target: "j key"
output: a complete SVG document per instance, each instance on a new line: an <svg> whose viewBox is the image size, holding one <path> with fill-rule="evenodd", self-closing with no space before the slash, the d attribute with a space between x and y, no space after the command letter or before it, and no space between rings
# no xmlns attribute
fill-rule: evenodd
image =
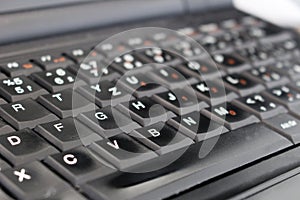
<svg viewBox="0 0 300 200"><path fill-rule="evenodd" d="M6 63L0 64L1 67L0 67L2 71L10 77L13 77L23 75L27 76L35 72L38 72L42 70L35 64L25 60L23 61L14 61Z"/></svg>
<svg viewBox="0 0 300 200"><path fill-rule="evenodd" d="M4 105L0 106L0 111L2 118L10 124L15 128L19 130L27 127L32 128L39 124L44 123L58 119L55 115L51 113L39 104L34 101L31 99L24 99L26 100L17 101L17 102Z"/></svg>
<svg viewBox="0 0 300 200"><path fill-rule="evenodd" d="M168 90L155 82L157 81L155 81L149 78L146 74L138 73L138 74L126 76L123 76L120 81L120 84L127 89L130 93L139 98L143 97L144 96L151 96L156 93L162 92Z"/></svg>
<svg viewBox="0 0 300 200"><path fill-rule="evenodd" d="M269 66L267 67L263 66L258 68L250 70L246 73L250 74L250 77L255 81L265 85L266 87L271 88L281 85L283 85L290 81L288 79L288 78L273 70L274 67Z"/></svg>
<svg viewBox="0 0 300 200"><path fill-rule="evenodd" d="M251 114L241 109L230 103L225 104L227 105L223 104L218 105L210 108L206 108L203 112L206 116L210 116L213 119L220 123L224 124L228 129L233 130L255 123L259 122L258 118Z"/></svg>
<svg viewBox="0 0 300 200"><path fill-rule="evenodd" d="M118 57L114 58L114 60L111 65L115 70L123 74L126 73L126 74L131 73L142 70L144 72L150 70L151 70L152 67L151 66L146 64L147 63L137 57L136 54L132 53L128 53Z"/></svg>
<svg viewBox="0 0 300 200"><path fill-rule="evenodd" d="M158 122L159 121L166 121L175 115L172 112L165 110L161 105L157 104L152 100L146 97L143 97L143 98L135 100L129 101L131 102L121 104L116 107L125 114L127 114L131 118L139 123L144 126L147 125Z"/></svg>
<svg viewBox="0 0 300 200"><path fill-rule="evenodd" d="M46 54L39 57L33 59L33 62L37 64L45 70L52 70L58 68L65 68L74 64L74 62L66 57L59 54Z"/></svg>
<svg viewBox="0 0 300 200"><path fill-rule="evenodd" d="M78 148L63 152L63 153L54 154L46 159L45 162L49 165L56 171L70 181L73 185L77 186L82 183L93 179L102 177L111 173L115 171L114 167L109 167L99 161L99 159L88 150L84 147L78 147Z"/></svg>
<svg viewBox="0 0 300 200"><path fill-rule="evenodd" d="M12 78L4 79L0 81L0 94L6 99L11 102L18 101L24 99L30 98L34 99L41 95L49 93L44 89L43 89L38 85L26 77L24 76L19 76Z"/></svg>
<svg viewBox="0 0 300 200"><path fill-rule="evenodd" d="M101 137L90 129L75 119L73 118L66 118L64 119L39 125L35 128L35 132L36 131L45 138L61 150L63 151L83 145L88 145L95 141L101 140Z"/></svg>
<svg viewBox="0 0 300 200"><path fill-rule="evenodd" d="M52 92L57 92L64 89L69 88L80 86L86 84L81 80L80 80L75 76L65 69L60 68L49 71L48 71L36 73L32 75L33 77L37 82L48 90Z"/></svg>
<svg viewBox="0 0 300 200"><path fill-rule="evenodd" d="M7 124L0 118L0 134L1 132L0 136L2 134L13 132L15 131L12 127Z"/></svg>
<svg viewBox="0 0 300 200"><path fill-rule="evenodd" d="M215 105L219 104L223 102L230 101L237 97L237 95L233 92L225 88L225 86L220 83L207 80L207 81L197 83L197 84L192 85L192 87L195 91L199 99L203 99L204 100L211 105Z"/></svg>
<svg viewBox="0 0 300 200"><path fill-rule="evenodd" d="M263 86L241 74L231 74L233 75L228 75L224 77L223 78L225 86L242 96L246 96L250 94L255 92L259 92L263 90L264 88Z"/></svg>
<svg viewBox="0 0 300 200"><path fill-rule="evenodd" d="M98 45L94 48L106 57L111 58L115 58L113 57L119 56L125 53L130 51L130 47L129 49L126 45L122 44L118 41L113 41L115 42L110 42Z"/></svg>
<svg viewBox="0 0 300 200"><path fill-rule="evenodd" d="M59 116L61 118L69 117L70 116L76 116L80 113L88 111L93 110L95 106L92 103L72 89L68 87L68 89L55 93L43 95L38 98L38 102L55 114Z"/></svg>
<svg viewBox="0 0 300 200"><path fill-rule="evenodd" d="M243 71L251 68L251 64L250 66L243 58L236 55L226 54L217 54L213 56L214 61L223 69L227 71L229 73L235 73Z"/></svg>
<svg viewBox="0 0 300 200"><path fill-rule="evenodd" d="M234 101L233 103L254 114L260 118L260 119L264 119L272 117L277 115L281 113L285 113L287 111L286 110L283 106L279 105L272 100L268 97L264 95L260 94L256 94L240 98Z"/></svg>
<svg viewBox="0 0 300 200"><path fill-rule="evenodd" d="M157 94L153 96L154 100L158 102L167 108L180 115L186 114L190 112L199 110L208 106L206 103L197 99L197 95L193 95L193 93L182 89L176 89L172 91L169 91Z"/></svg>
<svg viewBox="0 0 300 200"><path fill-rule="evenodd" d="M143 51L138 51L140 57L146 61L146 62L160 64L175 64L180 62L178 56L176 59L175 55L174 55L169 52L163 50L159 48L155 47L156 48L150 48L146 49Z"/></svg>
<svg viewBox="0 0 300 200"><path fill-rule="evenodd" d="M158 123L145 127L136 130L131 133L131 136L138 140L159 154L165 154L188 146L192 144L193 142L190 138L186 137L180 133L175 129L169 126L162 122L158 122Z"/></svg>
<svg viewBox="0 0 300 200"><path fill-rule="evenodd" d="M286 114L281 114L269 119L264 120L264 124L265 123L270 127L289 139L294 143L297 144L300 142L300 133L299 135L300 122L299 120L295 118L290 115Z"/></svg>
<svg viewBox="0 0 300 200"><path fill-rule="evenodd" d="M126 132L127 133L133 130L134 129L139 127L138 123L133 122L133 120L126 117L126 116L110 106L94 111L87 112L80 115L79 114L79 119L85 124L104 137L108 137L113 136L122 132Z"/></svg>
<svg viewBox="0 0 300 200"><path fill-rule="evenodd" d="M103 80L113 80L119 77L120 75L112 69L113 68L109 66L100 61L96 60L89 60L88 62L84 62L79 64L80 65L74 65L70 67L70 69L73 73L77 74L78 77L89 83L96 83Z"/></svg>
<svg viewBox="0 0 300 200"><path fill-rule="evenodd" d="M297 113L296 114L300 111L299 107L300 103L300 92L288 86L283 86L275 88L268 90L267 92L263 92L275 101L286 106L287 107L293 112Z"/></svg>
<svg viewBox="0 0 300 200"><path fill-rule="evenodd" d="M132 98L133 98L130 94L117 84L113 82L109 81L105 80L107 81L102 81L97 84L92 84L94 85L80 87L78 90L84 97L88 98L91 102L95 102L98 106L103 107L110 106L108 105L114 106L122 102L128 101Z"/></svg>
<svg viewBox="0 0 300 200"><path fill-rule="evenodd" d="M77 63L87 62L91 60L98 60L98 61L103 59L103 56L96 51L91 48L73 48L75 49L70 49L70 50L65 52L64 55L65 55L76 62Z"/></svg>
<svg viewBox="0 0 300 200"><path fill-rule="evenodd" d="M170 67L166 67L166 68L157 69L153 71L152 72L152 76L154 80L156 80L163 85L167 87L172 89L177 88L181 88L187 85L189 85L197 82L198 81L194 78L184 74L185 73L182 73L176 69Z"/></svg>
<svg viewBox="0 0 300 200"><path fill-rule="evenodd" d="M192 42L186 41L180 41L171 46L174 50L178 52L179 55L183 56L183 58L186 58L191 59L200 57L204 55L204 49L201 48L200 45L197 44L197 45L190 43Z"/></svg>
<svg viewBox="0 0 300 200"><path fill-rule="evenodd" d="M294 80L299 79L300 77L300 63L295 61L289 60L283 60L285 61L276 62L278 63L274 64L275 69L279 69L277 70L282 74L284 74L290 77Z"/></svg>
<svg viewBox="0 0 300 200"><path fill-rule="evenodd" d="M92 150L110 162L115 166L120 169L124 169L157 157L157 154L147 148L139 143L129 136L124 134L118 135L95 143L90 146Z"/></svg>
<svg viewBox="0 0 300 200"><path fill-rule="evenodd" d="M23 129L23 130L6 134L1 135L0 138L1 143L0 148L3 156L9 160L12 164L17 165L23 163L32 161L38 159L42 159L49 155L58 152L55 148L49 145L48 143L35 133L29 129Z"/></svg>
<svg viewBox="0 0 300 200"><path fill-rule="evenodd" d="M1 183L7 187L6 189L18 199L30 200L37 199L50 199L54 196L58 194L67 190L70 187L56 175L39 162L35 161L24 165L19 166L13 169L9 169L2 172L1 177Z"/></svg>
<svg viewBox="0 0 300 200"><path fill-rule="evenodd" d="M199 60L193 60L178 66L178 69L189 75L193 77L195 77L201 80L211 79L214 78L219 77L224 73L211 63L207 61Z"/></svg>
<svg viewBox="0 0 300 200"><path fill-rule="evenodd" d="M182 116L179 116L175 117L168 121L168 123L192 139L197 141L198 142L219 135L228 131L229 130L218 123L207 117L203 115L198 112L193 112Z"/></svg>

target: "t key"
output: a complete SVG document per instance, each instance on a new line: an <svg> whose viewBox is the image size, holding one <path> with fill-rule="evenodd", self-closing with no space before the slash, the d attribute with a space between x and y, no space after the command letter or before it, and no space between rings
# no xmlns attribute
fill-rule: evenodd
<svg viewBox="0 0 300 200"><path fill-rule="evenodd" d="M58 119L55 115L51 113L39 104L34 101L31 99L25 99L27 100L23 100L13 103L7 104L0 106L0 111L2 118L18 130L29 127L29 128L33 128L37 125L43 123L56 120Z"/></svg>

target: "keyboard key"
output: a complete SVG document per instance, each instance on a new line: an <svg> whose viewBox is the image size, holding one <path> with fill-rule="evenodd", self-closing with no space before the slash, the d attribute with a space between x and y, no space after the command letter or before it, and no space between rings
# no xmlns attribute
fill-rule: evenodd
<svg viewBox="0 0 300 200"><path fill-rule="evenodd" d="M13 169L9 169L2 172L1 177L1 183L5 186L7 186L7 190L17 198L26 200L39 199L51 199L55 195L68 189L70 187L56 175L54 174L39 162L31 162L31 163L24 165L19 166Z"/></svg>
<svg viewBox="0 0 300 200"><path fill-rule="evenodd" d="M253 115L241 109L230 103L226 103L228 104L214 106L210 108L206 108L203 112L205 115L210 117L220 123L225 125L228 129L233 130L255 123L259 122L258 118L257 118Z"/></svg>
<svg viewBox="0 0 300 200"><path fill-rule="evenodd" d="M167 68L163 68L155 70L151 72L152 74L153 80L156 80L163 85L167 87L172 89L177 88L181 88L187 85L189 85L197 82L197 79L194 78L184 74L177 70L177 69L169 67L165 67Z"/></svg>
<svg viewBox="0 0 300 200"><path fill-rule="evenodd" d="M15 166L26 162L30 162L38 159L42 159L49 155L57 152L57 150L48 144L48 143L35 133L29 129L23 129L23 130L16 132L5 134L0 135L0 142L1 140L0 148L3 155L6 158Z"/></svg>
<svg viewBox="0 0 300 200"><path fill-rule="evenodd" d="M170 52L168 52L157 47L153 47L155 48L148 48L142 51L138 51L138 55L144 60L149 63L164 64L172 64L174 65L180 62L179 58L174 55ZM160 65L155 65L158 66Z"/></svg>
<svg viewBox="0 0 300 200"><path fill-rule="evenodd" d="M192 87L199 98L204 100L211 105L216 105L220 104L224 102L233 100L233 99L239 97L235 93L227 89L222 83L210 81L208 80L206 81L197 83L197 84L192 85Z"/></svg>
<svg viewBox="0 0 300 200"><path fill-rule="evenodd" d="M36 73L32 75L33 79L36 81L45 88L51 92L56 92L69 88L81 86L85 84L82 80L80 80L68 71L64 69L60 68L54 70Z"/></svg>
<svg viewBox="0 0 300 200"><path fill-rule="evenodd" d="M278 132L292 141L293 143L298 144L300 141L300 133L299 135L300 122L299 120L295 118L290 115L286 114L281 114L269 119L264 120L264 124L265 123L271 128Z"/></svg>
<svg viewBox="0 0 300 200"><path fill-rule="evenodd" d="M41 70L36 64L29 62L26 60L22 60L20 61L13 61L2 64L0 64L0 67L3 72L10 77L20 76L23 75L28 76L33 73L38 72L42 71Z"/></svg>
<svg viewBox="0 0 300 200"><path fill-rule="evenodd" d="M256 93L261 91L265 88L256 82L250 79L243 75L239 74L231 74L233 75L228 75L223 78L225 86L242 96L246 96L252 93L256 92Z"/></svg>
<svg viewBox="0 0 300 200"><path fill-rule="evenodd" d="M7 124L0 118L0 134L1 132L0 136L2 134L13 132L15 131L12 127Z"/></svg>
<svg viewBox="0 0 300 200"><path fill-rule="evenodd" d="M203 101L198 100L196 95L193 95L193 93L182 89L175 89L175 90L157 94L153 96L153 99L162 105L179 115L187 114L187 113L195 111L195 110L198 111L203 108L207 107L208 105Z"/></svg>
<svg viewBox="0 0 300 200"><path fill-rule="evenodd" d="M125 74L132 73L137 71L141 71L145 72L146 71L151 70L152 66L151 66L142 60L137 57L136 54L132 53L128 53L121 56L116 57L112 63L111 66L112 67L117 71L123 74Z"/></svg>
<svg viewBox="0 0 300 200"><path fill-rule="evenodd" d="M78 88L78 92L86 98L90 100L91 102L95 102L98 106L103 107L109 106L114 106L122 102L128 101L133 98L130 94L117 84L111 81L105 80L107 81L102 81L96 84L91 85L89 86L85 86Z"/></svg>
<svg viewBox="0 0 300 200"><path fill-rule="evenodd" d="M283 61L277 62L274 66L275 70L276 69L282 74L289 76L291 79L296 80L300 78L300 63L295 61L289 60L285 60Z"/></svg>
<svg viewBox="0 0 300 200"><path fill-rule="evenodd" d="M215 54L213 57L214 61L223 69L229 73L237 73L251 68L251 64L250 66L243 58L236 55L224 54Z"/></svg>
<svg viewBox="0 0 300 200"><path fill-rule="evenodd" d="M157 154L156 154L140 144L136 141L130 137L124 134L119 135L115 136L109 138L95 143L90 146L93 151L106 159L119 169L124 169L146 161L151 159L157 157Z"/></svg>
<svg viewBox="0 0 300 200"><path fill-rule="evenodd" d="M78 77L91 84L98 83L99 81L108 80L113 80L119 77L120 75L109 66L105 64L101 61L95 60L89 60L89 61L81 63L78 65L74 65L69 68L72 72L76 74Z"/></svg>
<svg viewBox="0 0 300 200"><path fill-rule="evenodd" d="M120 85L121 85L128 90L130 94L132 94L137 97L140 98L144 96L152 96L153 94L162 92L168 90L155 82L157 81L155 81L149 78L146 74L138 73L134 75L124 76L123 76L120 81Z"/></svg>
<svg viewBox="0 0 300 200"><path fill-rule="evenodd" d="M140 126L131 119L127 118L126 116L110 106L107 107L88 112L79 115L79 119L85 124L104 137L108 137L116 135L122 132L130 133L133 129L140 127Z"/></svg>
<svg viewBox="0 0 300 200"><path fill-rule="evenodd" d="M220 77L223 72L211 63L209 61L205 61L198 59L200 60L195 60L182 64L177 67L178 69L186 74L191 75L189 76L195 77L201 80L213 79L214 78Z"/></svg>
<svg viewBox="0 0 300 200"><path fill-rule="evenodd" d="M54 195L51 199L55 200L59 199L64 200L69 200L73 199L80 200L86 200L86 197L83 196L73 189L70 188L66 190L61 192L56 195Z"/></svg>
<svg viewBox="0 0 300 200"><path fill-rule="evenodd" d="M106 165L100 162L100 160L87 149L84 147L81 147L53 155L48 157L45 161L52 168L72 183L73 185L78 186L78 185L93 179L105 176L116 171L113 167L109 167Z"/></svg>
<svg viewBox="0 0 300 200"><path fill-rule="evenodd" d="M129 48L125 45L120 42L121 41L113 40L115 41L110 41L102 43L96 46L95 49L96 50L98 51L106 57L110 58L114 58L118 56L123 55L125 53L130 51L130 48Z"/></svg>
<svg viewBox="0 0 300 200"><path fill-rule="evenodd" d="M76 62L76 63L89 62L87 61L95 60L99 61L103 59L104 57L96 51L91 48L75 48L64 52L64 55L69 58Z"/></svg>
<svg viewBox="0 0 300 200"><path fill-rule="evenodd" d="M17 101L17 102L4 105L0 106L0 111L2 118L10 124L15 128L19 130L25 128L33 128L37 125L39 124L48 122L53 121L58 119L55 115L51 113L39 104L34 101L31 99L27 99L25 100Z"/></svg>
<svg viewBox="0 0 300 200"><path fill-rule="evenodd" d="M43 89L38 85L24 76L20 76L18 77L17 77L6 79L1 80L0 85L0 94L6 99L11 102L18 101L24 99L30 98L34 99L41 95L49 93L44 89Z"/></svg>
<svg viewBox="0 0 300 200"><path fill-rule="evenodd" d="M281 113L285 113L287 112L285 108L283 106L279 105L266 96L262 94L255 94L245 97L243 97L233 101L233 103L242 108L254 114L261 119L265 119L270 118L277 115Z"/></svg>
<svg viewBox="0 0 300 200"><path fill-rule="evenodd" d="M51 94L43 95L38 98L38 102L55 114L61 118L64 118L72 116L76 116L80 113L92 110L94 110L95 106L92 103L72 89L70 88L69 88L56 93Z"/></svg>
<svg viewBox="0 0 300 200"><path fill-rule="evenodd" d="M259 124L255 124L244 128L233 131L229 134L223 134L218 139L214 138L201 142L193 144L179 159L173 160L172 164L154 171L144 171L145 167L158 169L156 167L177 152L166 154L148 162L141 166L131 170L132 173L126 172L120 172L101 178L90 181L82 186L83 191L91 198L98 199L121 199L125 197L129 199L147 199L149 196L153 198L163 199L174 195L174 191L182 191L186 190L192 186L208 181L217 176L221 175L257 160L292 145L289 141L275 132ZM200 147L208 145L209 143L214 145L209 154ZM182 180L188 181L188 183L182 184ZM146 172L137 174L138 171ZM179 150L179 153L183 152Z"/></svg>
<svg viewBox="0 0 300 200"><path fill-rule="evenodd" d="M39 125L35 128L35 132L36 131L46 139L53 144L58 148L63 151L67 150L83 145L85 146L90 144L95 141L101 140L101 137L90 129L75 119L73 118L66 118L64 119Z"/></svg>
<svg viewBox="0 0 300 200"><path fill-rule="evenodd" d="M266 87L271 88L281 85L283 85L289 82L288 78L273 70L274 67L265 67L263 66L258 68L250 70L247 72L253 80L257 82L265 85Z"/></svg>
<svg viewBox="0 0 300 200"><path fill-rule="evenodd" d="M57 68L65 68L74 64L75 63L71 60L70 60L64 56L61 55L56 53L52 53L54 54L47 54L34 58L33 61L35 63L41 67L45 70L53 70Z"/></svg>
<svg viewBox="0 0 300 200"><path fill-rule="evenodd" d="M135 100L129 101L131 102L123 103L121 104L116 107L118 109L123 113L127 115L132 119L144 126L155 123L161 121L166 121L172 117L176 115L175 114L171 112L164 109L161 105L157 104L152 100L146 97L143 97L143 98Z"/></svg>
<svg viewBox="0 0 300 200"><path fill-rule="evenodd" d="M199 46L196 42L192 42L182 40L177 42L170 46L180 55L184 57L182 58L188 58L189 60L191 59L198 58L205 55L204 50L204 49ZM194 44L195 43L197 44Z"/></svg>
<svg viewBox="0 0 300 200"><path fill-rule="evenodd" d="M229 131L229 130L218 123L207 117L203 115L198 112L194 112L181 116L179 116L175 117L168 121L168 123L192 139L197 141L197 142L219 135Z"/></svg>
<svg viewBox="0 0 300 200"><path fill-rule="evenodd" d="M145 127L136 130L131 133L130 135L161 155L170 152L186 147L192 144L193 142L190 138L186 137L180 133L175 129L162 122L158 122L158 123Z"/></svg>

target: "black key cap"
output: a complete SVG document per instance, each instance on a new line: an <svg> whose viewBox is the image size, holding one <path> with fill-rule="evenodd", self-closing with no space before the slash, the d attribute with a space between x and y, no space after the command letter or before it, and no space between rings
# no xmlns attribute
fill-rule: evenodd
<svg viewBox="0 0 300 200"><path fill-rule="evenodd" d="M257 118L253 115L241 109L230 103L226 103L228 104L223 104L211 107L212 108L206 108L203 112L206 116L210 116L213 119L220 123L224 124L228 129L232 130L240 128L248 125L251 124L259 122L258 118Z"/></svg>
<svg viewBox="0 0 300 200"><path fill-rule="evenodd" d="M157 94L153 96L153 99L161 104L179 115L187 114L187 113L199 110L208 106L204 101L202 101L198 100L196 95L195 94L194 96L192 92L181 89L175 89L175 90Z"/></svg>
<svg viewBox="0 0 300 200"><path fill-rule="evenodd" d="M35 133L29 129L23 129L23 130L6 134L1 135L0 138L1 143L0 145L1 151L4 157L5 157L12 163L16 166L22 163L33 161L39 159L43 159L49 155L57 152L57 150L48 144L48 143Z"/></svg>
<svg viewBox="0 0 300 200"><path fill-rule="evenodd" d="M193 59L198 58L203 56L205 55L204 50L204 49L199 46L201 45L195 45L194 42L187 41L183 40L177 42L170 46L180 55L184 57L182 58Z"/></svg>
<svg viewBox="0 0 300 200"><path fill-rule="evenodd" d="M173 118L168 121L168 123L192 139L198 141L196 142L206 139L228 132L228 129L224 127L218 123L207 117L203 115L198 112L193 112L182 116L178 116Z"/></svg>
<svg viewBox="0 0 300 200"><path fill-rule="evenodd" d="M77 63L87 62L91 60L95 60L99 61L103 59L104 57L96 51L91 48L75 48L64 52L64 54L67 58L68 57L73 60Z"/></svg>
<svg viewBox="0 0 300 200"><path fill-rule="evenodd" d="M220 77L224 73L209 61L198 60L194 60L189 62L188 62L178 66L178 69L189 75L193 77L195 77L201 80L214 79L212 78Z"/></svg>
<svg viewBox="0 0 300 200"><path fill-rule="evenodd" d="M161 105L157 104L152 100L147 97L143 97L143 98L135 100L133 100L129 102L118 105L117 108L132 119L144 126L155 123L159 121L166 121L172 117L176 115L175 114L171 112L164 109Z"/></svg>
<svg viewBox="0 0 300 200"><path fill-rule="evenodd" d="M233 99L239 97L235 93L227 89L222 83L218 82L211 81L207 80L207 81L197 83L197 84L192 85L192 87L199 98L204 100L211 105L217 105L224 102L233 100Z"/></svg>
<svg viewBox="0 0 300 200"><path fill-rule="evenodd" d="M0 94L6 99L11 102L18 101L24 99L30 98L34 99L41 95L49 93L44 89L43 89L38 85L24 76L19 76L13 78L5 79L1 80L0 85Z"/></svg>
<svg viewBox="0 0 300 200"><path fill-rule="evenodd" d="M274 67L272 67L268 66L268 67L263 66L255 69L253 69L248 71L247 74L250 74L250 76L253 80L257 82L265 85L266 87L271 88L278 86L283 85L289 82L288 78L273 70Z"/></svg>
<svg viewBox="0 0 300 200"><path fill-rule="evenodd" d="M73 185L78 186L78 185L93 179L107 175L116 171L113 167L105 165L94 155L90 151L84 147L78 147L80 148L73 149L65 152L52 155L48 157L45 161L52 168L72 183Z"/></svg>
<svg viewBox="0 0 300 200"><path fill-rule="evenodd" d="M264 124L265 123L271 128L278 132L292 141L293 143L298 144L300 141L300 136L299 132L300 124L300 120L297 119L288 114L281 114L269 119L264 120Z"/></svg>
<svg viewBox="0 0 300 200"><path fill-rule="evenodd" d="M83 81L77 78L67 70L60 68L54 70L41 72L33 74L32 76L38 83L51 92L57 92L68 88L77 87L85 84Z"/></svg>
<svg viewBox="0 0 300 200"><path fill-rule="evenodd" d="M148 48L142 51L138 51L139 56L144 60L149 63L164 64L170 64L174 65L179 63L180 62L179 58L170 52L160 49L162 48L155 47L153 48ZM158 65L157 65L158 67L160 66Z"/></svg>
<svg viewBox="0 0 300 200"><path fill-rule="evenodd" d="M243 58L236 55L224 54L217 54L213 56L214 61L223 69L229 73L237 73L251 68L251 64L250 66Z"/></svg>
<svg viewBox="0 0 300 200"><path fill-rule="evenodd" d="M95 60L89 60L89 61L81 63L78 65L74 65L70 67L70 71L74 73L80 78L87 82L92 84L97 83L100 81L107 80L113 80L119 77L120 75L116 72L109 66L105 64L101 61Z"/></svg>
<svg viewBox="0 0 300 200"><path fill-rule="evenodd" d="M197 79L194 78L184 74L177 70L177 69L169 67L164 68L158 69L157 69L151 72L152 74L153 80L156 80L163 85L169 88L173 89L177 88L181 88L187 85L189 85L197 82Z"/></svg>
<svg viewBox="0 0 300 200"><path fill-rule="evenodd" d="M300 63L296 61L290 60L283 60L285 61L276 62L278 63L274 64L275 69L279 71L282 74L289 76L291 79L296 80L300 78Z"/></svg>
<svg viewBox="0 0 300 200"><path fill-rule="evenodd" d="M101 156L105 158L115 166L120 169L124 169L146 161L158 156L156 154L145 147L127 135L121 134L116 136L100 141L91 145L91 149Z"/></svg>
<svg viewBox="0 0 300 200"><path fill-rule="evenodd" d="M65 68L74 64L75 63L71 60L70 60L64 56L61 55L56 53L52 53L54 54L46 54L33 59L33 62L37 64L45 70L52 70L58 68Z"/></svg>
<svg viewBox="0 0 300 200"><path fill-rule="evenodd" d="M118 84L115 83L107 80L106 81L102 81L96 84L91 85L89 86L85 86L78 88L78 92L88 99L92 102L95 102L98 106L103 107L109 106L114 106L122 102L128 101L132 98L134 98Z"/></svg>
<svg viewBox="0 0 300 200"><path fill-rule="evenodd" d="M54 174L48 169L39 162L31 162L31 163L24 165L19 166L13 169L9 169L2 172L1 177L1 183L7 187L6 189L17 198L26 200L39 199L50 199L55 195L66 190L69 186L56 175Z"/></svg>
<svg viewBox="0 0 300 200"><path fill-rule="evenodd" d="M59 116L60 118L64 118L72 116L76 116L80 113L88 111L93 110L95 106L92 103L72 89L70 88L69 88L56 93L51 94L43 95L38 98L38 102L55 114Z"/></svg>
<svg viewBox="0 0 300 200"><path fill-rule="evenodd" d="M53 144L61 150L63 151L83 145L88 145L95 141L101 140L101 137L97 134L75 119L73 118L66 118L64 119L44 124L39 125L35 128L35 132L36 131Z"/></svg>
<svg viewBox="0 0 300 200"><path fill-rule="evenodd" d="M13 132L15 131L12 127L7 124L0 118L0 134L1 132L0 136L2 134Z"/></svg>
<svg viewBox="0 0 300 200"><path fill-rule="evenodd" d="M264 119L272 117L277 115L281 113L285 113L287 112L285 108L283 106L279 105L266 96L262 94L256 94L245 97L243 97L233 101L233 103L242 108L254 114L261 119Z"/></svg>
<svg viewBox="0 0 300 200"><path fill-rule="evenodd" d="M114 40L115 41L110 41L103 44L102 42L101 44L96 46L95 49L96 50L98 51L106 57L110 58L114 58L118 56L122 55L127 52L130 51L130 48L129 48L125 45L118 41Z"/></svg>
<svg viewBox="0 0 300 200"><path fill-rule="evenodd" d="M31 99L27 99L25 100L17 101L17 102L4 105L0 106L0 111L2 118L10 124L15 128L19 130L27 127L32 128L39 124L44 123L58 119L55 115L51 113L39 104L34 101Z"/></svg>
<svg viewBox="0 0 300 200"><path fill-rule="evenodd" d="M155 81L149 78L146 74L138 73L138 74L126 76L123 76L120 81L120 84L130 92L130 94L134 94L136 97L140 98L144 96L151 96L156 93L162 92L168 90L155 82L157 81Z"/></svg>
<svg viewBox="0 0 300 200"><path fill-rule="evenodd" d="M129 172L122 172L91 181L83 185L82 189L90 198L99 199L121 199L125 197L128 199L147 199L151 196L151 199L163 199L175 194L174 191L180 192L218 176L233 170L285 148L292 144L283 137L275 132L259 124L255 124L244 128L233 131L229 134L222 134L219 139L215 137L200 143L194 144L178 159L168 166L152 172L142 170L146 167L155 168L171 156L177 152L175 152L159 157L155 160L149 161L139 168L133 169ZM210 152L204 151L200 148L213 143L214 146ZM137 176L135 172L144 171Z"/></svg>
<svg viewBox="0 0 300 200"><path fill-rule="evenodd" d="M272 63L276 60L270 56L268 51L267 51L264 49L257 46L257 44L255 44L255 45L241 49L237 51L240 56L250 59L248 60L251 60L252 64L256 66L266 65L267 64Z"/></svg>
<svg viewBox="0 0 300 200"><path fill-rule="evenodd" d="M87 112L80 115L79 114L79 118L82 122L95 131L105 137L108 137L113 136L122 132L130 133L133 129L140 127L139 125L132 120L126 117L126 116L110 106L104 108L93 111Z"/></svg>
<svg viewBox="0 0 300 200"><path fill-rule="evenodd" d="M158 123L145 127L136 130L131 133L130 135L161 155L170 152L186 147L192 144L193 142L191 139L183 135L175 129L162 122L158 122Z"/></svg>
<svg viewBox="0 0 300 200"><path fill-rule="evenodd" d="M42 70L35 64L30 62L29 62L26 60L22 60L20 61L14 61L2 64L0 64L0 67L2 71L10 77L20 76L23 75L27 76L35 72L38 72Z"/></svg>
<svg viewBox="0 0 300 200"><path fill-rule="evenodd" d="M132 53L128 53L121 56L116 57L112 63L111 66L112 67L117 71L123 74L126 73L126 74L131 73L138 71L143 71L143 72L151 70L152 66L151 66L142 60L137 57L136 54Z"/></svg>
<svg viewBox="0 0 300 200"><path fill-rule="evenodd" d="M252 93L256 92L256 93L261 91L265 88L263 86L241 74L231 74L233 75L228 75L224 77L223 78L225 86L242 96L246 96Z"/></svg>

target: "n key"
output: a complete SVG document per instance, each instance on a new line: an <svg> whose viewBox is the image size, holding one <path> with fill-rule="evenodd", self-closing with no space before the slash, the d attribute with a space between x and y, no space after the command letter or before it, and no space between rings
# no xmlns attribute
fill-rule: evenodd
<svg viewBox="0 0 300 200"><path fill-rule="evenodd" d="M39 124L48 122L53 121L58 119L55 115L51 113L39 104L34 101L31 99L25 99L27 100L23 100L13 103L7 104L0 106L0 111L2 118L10 124L15 128L19 130L25 128L33 128L37 125Z"/></svg>

